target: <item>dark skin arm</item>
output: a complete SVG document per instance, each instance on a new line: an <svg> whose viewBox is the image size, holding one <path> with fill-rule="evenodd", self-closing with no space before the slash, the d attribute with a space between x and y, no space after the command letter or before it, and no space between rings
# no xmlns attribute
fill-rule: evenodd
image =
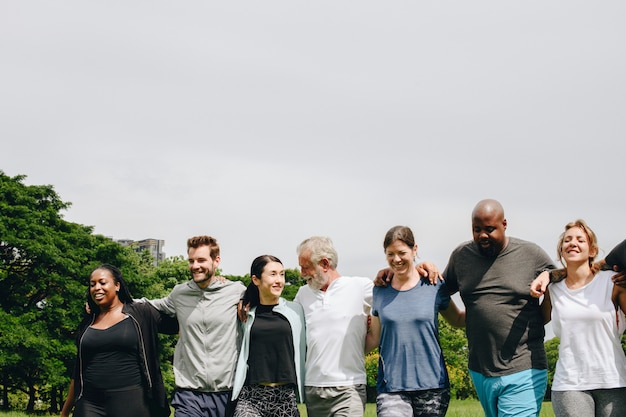
<svg viewBox="0 0 626 417"><path fill-rule="evenodd" d="M244 304L243 300L240 300L237 306L237 315L240 321L242 322L246 322L247 318L247 314L250 308L250 304L249 303L244 306Z"/></svg>
<svg viewBox="0 0 626 417"><path fill-rule="evenodd" d="M66 400L64 404L63 405L61 412L61 417L69 417L70 414L74 406L74 379L71 379L71 381Z"/></svg>
<svg viewBox="0 0 626 417"><path fill-rule="evenodd" d="M566 277L566 271L564 267L559 269L553 270L548 273L542 273L531 283L530 290L531 296L538 298L545 293L550 282L558 282ZM626 288L626 269L620 269L620 265L612 265L614 266L607 265L606 260L600 260L602 261L596 262L594 266L601 270L612 270L616 272L612 277L614 284L620 287Z"/></svg>

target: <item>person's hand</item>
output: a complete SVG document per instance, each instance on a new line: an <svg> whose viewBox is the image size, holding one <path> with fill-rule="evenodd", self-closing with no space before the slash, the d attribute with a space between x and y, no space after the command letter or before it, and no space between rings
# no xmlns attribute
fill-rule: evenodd
<svg viewBox="0 0 626 417"><path fill-rule="evenodd" d="M435 284L439 281L444 281L444 280L436 265L430 262L422 262L415 266L420 276L427 277L429 280L430 284Z"/></svg>
<svg viewBox="0 0 626 417"><path fill-rule="evenodd" d="M237 313L239 320L243 323L247 321L248 312L250 308L250 303L247 303L244 307L244 303L243 300L240 300L237 306Z"/></svg>
<svg viewBox="0 0 626 417"><path fill-rule="evenodd" d="M221 276L215 276L216 280L223 284L224 283L228 280L225 277Z"/></svg>
<svg viewBox="0 0 626 417"><path fill-rule="evenodd" d="M85 310L88 315L91 314L91 310L89 305L88 302L85 302Z"/></svg>
<svg viewBox="0 0 626 417"><path fill-rule="evenodd" d="M620 268L618 266L614 266L614 268L613 269L618 273L614 275L613 274L612 279L613 283L621 287L626 287L626 271L622 270L620 272Z"/></svg>
<svg viewBox="0 0 626 417"><path fill-rule="evenodd" d="M530 285L530 295L533 297L538 298L544 294L548 285L550 282L550 276L549 271L544 271L536 278L532 282Z"/></svg>
<svg viewBox="0 0 626 417"><path fill-rule="evenodd" d="M375 286L382 287L387 286L387 283L391 282L392 279L394 274L392 270L389 268L384 268L386 269L379 270L373 282Z"/></svg>

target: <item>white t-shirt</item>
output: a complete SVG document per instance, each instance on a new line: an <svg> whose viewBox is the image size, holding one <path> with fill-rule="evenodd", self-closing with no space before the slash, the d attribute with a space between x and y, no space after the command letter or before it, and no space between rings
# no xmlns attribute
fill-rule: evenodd
<svg viewBox="0 0 626 417"><path fill-rule="evenodd" d="M305 313L307 352L305 382L305 386L327 387L366 384L366 378L364 352L368 316L371 308L373 283L371 279L360 277L342 277L333 280L326 291L313 290L307 285L300 287L294 300L302 305Z"/></svg>
<svg viewBox="0 0 626 417"><path fill-rule="evenodd" d="M549 287L552 305L552 319L555 335L560 338L559 354L552 389L556 391L601 389L626 387L626 359L620 343L621 336L626 327L624 314L619 308L616 310L611 298L613 286L611 279L613 271L601 271L585 287L570 290L563 281L553 284Z"/></svg>

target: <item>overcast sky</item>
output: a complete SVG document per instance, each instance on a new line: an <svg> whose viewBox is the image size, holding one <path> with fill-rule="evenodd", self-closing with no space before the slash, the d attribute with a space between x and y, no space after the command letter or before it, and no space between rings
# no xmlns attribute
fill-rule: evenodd
<svg viewBox="0 0 626 417"><path fill-rule="evenodd" d="M222 2L200 1L2 1L0 8L0 167L8 176L27 175L26 184L52 184L62 200L73 203L64 219L94 227L95 232L118 239L163 238L167 256L186 254L186 238L202 234L215 235L222 247L222 268L225 274L245 275L253 258L266 252L280 257L288 269L297 267L295 247L310 235L330 235L338 249L340 274L372 276L385 265L382 242L386 230L397 224L410 225L417 237L420 258L436 262L442 270L453 248L471 237L470 212L479 199L496 198L505 206L509 235L535 241L554 257L557 238L566 222L583 217L599 235L601 247L607 250L625 238L626 62L626 3L622 1L408 1Z"/></svg>

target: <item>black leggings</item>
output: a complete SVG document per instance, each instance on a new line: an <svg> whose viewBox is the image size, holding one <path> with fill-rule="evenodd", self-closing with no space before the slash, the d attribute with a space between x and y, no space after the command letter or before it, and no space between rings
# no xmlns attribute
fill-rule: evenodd
<svg viewBox="0 0 626 417"><path fill-rule="evenodd" d="M74 417L150 417L149 404L146 398L143 387L139 386L133 386L121 389L111 390L85 391L81 397L75 404Z"/></svg>

